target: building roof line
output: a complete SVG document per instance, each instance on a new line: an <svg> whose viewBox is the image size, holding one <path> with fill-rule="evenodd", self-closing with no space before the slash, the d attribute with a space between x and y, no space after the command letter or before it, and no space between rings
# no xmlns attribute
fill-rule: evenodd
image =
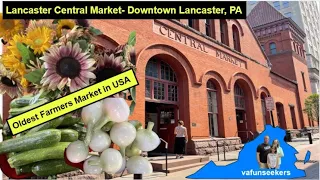
<svg viewBox="0 0 320 180"><path fill-rule="evenodd" d="M297 85L298 83L296 81L292 80L289 79L271 70L270 69L270 73L271 73L279 77L280 77L285 80L293 84Z"/></svg>

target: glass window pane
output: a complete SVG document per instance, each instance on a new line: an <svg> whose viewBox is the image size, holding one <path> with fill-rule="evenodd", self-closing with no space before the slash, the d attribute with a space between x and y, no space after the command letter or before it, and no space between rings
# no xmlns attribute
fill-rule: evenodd
<svg viewBox="0 0 320 180"><path fill-rule="evenodd" d="M154 99L163 100L165 99L164 96L165 95L164 84L159 82L154 82Z"/></svg>
<svg viewBox="0 0 320 180"><path fill-rule="evenodd" d="M146 97L152 98L151 97L151 84L150 80L146 80L145 96Z"/></svg>

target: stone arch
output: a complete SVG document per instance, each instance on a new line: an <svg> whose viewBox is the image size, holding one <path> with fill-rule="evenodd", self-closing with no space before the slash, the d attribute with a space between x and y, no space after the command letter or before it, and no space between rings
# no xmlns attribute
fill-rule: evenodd
<svg viewBox="0 0 320 180"><path fill-rule="evenodd" d="M244 32L243 29L238 20L234 19L228 19L228 21L232 21L233 23L232 22L231 27L233 25L237 26L238 30L239 29L241 36L244 36Z"/></svg>
<svg viewBox="0 0 320 180"><path fill-rule="evenodd" d="M256 92L258 97L259 97L261 93L265 93L266 95L270 95L270 93L268 89L264 86L260 86L257 90L257 92Z"/></svg>
<svg viewBox="0 0 320 180"><path fill-rule="evenodd" d="M196 78L195 73L188 59L179 51L173 47L168 45L160 44L152 44L142 50L138 53L136 66L137 70L136 74L139 81L139 86L137 86L137 91L140 92L137 96L138 105L137 108L141 108L141 110L147 112L147 108L154 107L164 108L174 106L176 115L175 118L177 120L180 119L184 121L185 125L187 128L189 135L191 132L190 110L189 95L189 83L196 83ZM145 98L146 86L146 79L150 80L150 82L160 82L164 83L160 77L156 78L150 78L150 76L146 76L146 68L148 63L152 59L158 62L158 69L162 61L167 64L171 67L176 75L177 83L178 101L172 102L165 99L161 100L153 98ZM173 124L166 124L167 128L166 132L160 129L161 126L159 122L159 132L159 136L164 139L170 144L168 148L169 152L173 152L174 139L174 128L177 124L177 121ZM159 108L158 111L159 114Z"/></svg>
<svg viewBox="0 0 320 180"><path fill-rule="evenodd" d="M106 48L113 49L120 45L121 44L117 42L117 41L110 37L106 35L102 34L102 35L97 36L94 41L94 43L104 47Z"/></svg>
<svg viewBox="0 0 320 180"><path fill-rule="evenodd" d="M179 62L187 73L188 79L193 83L197 85L201 85L201 82L198 82L197 79L196 74L189 60L180 51L173 47L165 44L152 44L141 50L138 54L137 61L138 59L137 64L136 66L141 68L142 67L145 69L148 60L152 57L158 54L164 54L172 57ZM141 61L142 59L146 61Z"/></svg>
<svg viewBox="0 0 320 180"><path fill-rule="evenodd" d="M231 88L232 90L235 83L238 79L242 79L243 80L247 83L250 88L251 91L254 98L256 99L260 96L257 95L255 86L251 79L245 74L241 72L236 72L238 73L234 73L230 79L228 85L228 90L231 91Z"/></svg>
<svg viewBox="0 0 320 180"><path fill-rule="evenodd" d="M217 72L213 70L209 70L207 71L200 77L199 81L201 84L205 84L207 80L212 79L212 78L216 80L219 84L221 88L221 90L224 90L226 92L230 92L230 90L227 85L227 84L222 76Z"/></svg>

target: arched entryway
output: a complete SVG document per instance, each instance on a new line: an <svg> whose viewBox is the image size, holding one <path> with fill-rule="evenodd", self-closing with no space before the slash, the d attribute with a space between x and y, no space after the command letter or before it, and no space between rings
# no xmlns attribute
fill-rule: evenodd
<svg viewBox="0 0 320 180"><path fill-rule="evenodd" d="M262 112L262 116L264 125L269 125L273 124L271 122L270 113L271 112L267 111L266 105L265 98L269 96L264 92L263 91L260 95L261 102Z"/></svg>
<svg viewBox="0 0 320 180"><path fill-rule="evenodd" d="M276 106L277 116L279 128L280 126L283 129L287 129L286 121L285 118L284 107L282 103L278 102L276 102Z"/></svg>
<svg viewBox="0 0 320 180"><path fill-rule="evenodd" d="M222 113L222 103L221 92L221 88L219 84L216 80L212 79L209 79L206 84L207 93L208 113L208 117L209 133L210 137L221 137L223 133L223 123L222 118L223 120Z"/></svg>
<svg viewBox="0 0 320 180"><path fill-rule="evenodd" d="M248 141L253 139L254 138L254 134L256 131L256 125L254 117L254 110L252 93L250 88L246 81L242 79L239 79L235 82L234 87L234 92L235 106L238 135L241 138L242 142L248 142Z"/></svg>
<svg viewBox="0 0 320 180"><path fill-rule="evenodd" d="M185 109L183 107L187 100L184 95L187 90L188 84L188 79L184 71L178 66L182 66L173 57L165 54L159 54L150 58L146 66L145 73L145 102L146 124L150 121L153 121L155 124L154 130L159 136L161 138L168 142L169 146L169 152L173 152L174 138L174 129L177 125L178 120L182 119L185 123L185 127L189 128L189 122L184 119L181 115ZM156 151L161 152L165 151L161 144Z"/></svg>

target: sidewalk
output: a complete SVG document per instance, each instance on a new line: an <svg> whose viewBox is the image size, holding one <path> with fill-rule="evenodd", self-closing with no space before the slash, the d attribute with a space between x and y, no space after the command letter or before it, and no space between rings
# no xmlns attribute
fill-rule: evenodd
<svg viewBox="0 0 320 180"><path fill-rule="evenodd" d="M293 142L288 143L295 148L299 152L296 156L298 160L296 164L297 168L301 169L305 169L307 177L301 178L302 179L319 179L319 157L320 153L319 146L320 142L319 140L320 134L313 134L313 144L309 144L308 138L298 138L293 140ZM157 172L152 173L154 174L144 176L143 179L162 180L181 180L186 179L185 177L194 173L202 167L196 167L173 173L169 173L166 177L165 173ZM210 156L210 160L214 161L216 165L226 165L236 161L238 157L239 151L227 152L226 155L226 161L222 161L224 160L223 154L219 155L220 161L218 161L218 156L216 155ZM305 155L308 150L312 153L309 162L305 164L303 162ZM115 178L115 180L132 180L134 175L128 175L123 177Z"/></svg>

